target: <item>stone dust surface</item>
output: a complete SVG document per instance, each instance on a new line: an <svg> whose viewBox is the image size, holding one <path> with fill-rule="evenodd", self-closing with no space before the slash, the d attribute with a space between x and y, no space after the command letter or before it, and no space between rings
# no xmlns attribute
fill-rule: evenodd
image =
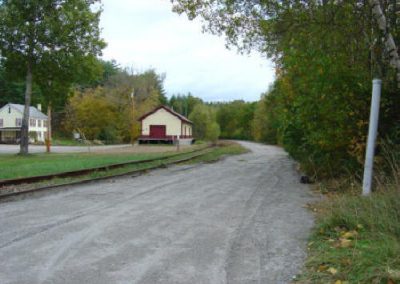
<svg viewBox="0 0 400 284"><path fill-rule="evenodd" d="M303 206L314 199L308 187L299 183L299 177L293 162L283 150L277 147L247 142L239 142L252 151L242 155L229 157L217 163L176 166L154 171L139 177L126 177L83 185L67 187L61 191L30 196L23 199L0 203L0 283L267 283L289 283L302 267L305 256L306 242L313 224L313 216Z"/></svg>

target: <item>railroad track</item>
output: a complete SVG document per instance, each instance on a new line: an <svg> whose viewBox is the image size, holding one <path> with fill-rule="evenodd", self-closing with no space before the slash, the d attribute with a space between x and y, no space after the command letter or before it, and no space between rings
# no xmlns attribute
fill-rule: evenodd
<svg viewBox="0 0 400 284"><path fill-rule="evenodd" d="M169 165L177 164L193 160L208 153L211 147L209 145L208 147L188 152L176 154L164 157L135 161L113 164L105 166L81 170L65 172L55 174L38 176L14 179L0 180L0 199L16 196L29 193L54 189L71 185L78 185L112 178L125 176L134 174L138 176L151 170L156 169L163 168ZM63 183L51 185L41 186L35 188L23 190L19 190L2 194L1 190L5 189L8 190L7 186L15 186L51 180L55 178L63 178L84 176L91 173L102 172L109 170L131 165L137 165L155 162L159 161L165 161L167 162L139 169L127 171L122 173L114 174L98 177L76 180L78 181L70 181ZM189 157L185 157L177 160L167 161L165 160L176 158L180 156L185 156L190 155Z"/></svg>

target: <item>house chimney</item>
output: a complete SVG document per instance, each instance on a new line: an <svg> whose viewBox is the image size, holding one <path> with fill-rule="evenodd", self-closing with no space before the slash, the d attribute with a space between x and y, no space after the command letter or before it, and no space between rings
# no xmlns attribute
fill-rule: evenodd
<svg viewBox="0 0 400 284"><path fill-rule="evenodd" d="M37 109L40 111L42 111L42 107L41 104L37 104Z"/></svg>

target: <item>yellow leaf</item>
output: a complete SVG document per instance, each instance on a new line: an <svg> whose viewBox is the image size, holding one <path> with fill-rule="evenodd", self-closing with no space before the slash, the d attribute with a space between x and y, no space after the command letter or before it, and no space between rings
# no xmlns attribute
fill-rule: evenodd
<svg viewBox="0 0 400 284"><path fill-rule="evenodd" d="M329 267L323 264L318 267L318 272L326 271L328 268Z"/></svg>
<svg viewBox="0 0 400 284"><path fill-rule="evenodd" d="M350 247L351 245L351 240L343 238L339 239L339 247L346 248Z"/></svg>
<svg viewBox="0 0 400 284"><path fill-rule="evenodd" d="M326 271L332 274L333 275L337 274L338 271L336 271L338 270L332 267L331 267Z"/></svg>
<svg viewBox="0 0 400 284"><path fill-rule="evenodd" d="M340 263L344 266L350 266L352 263L351 259L347 258L342 258L344 259L341 259Z"/></svg>
<svg viewBox="0 0 400 284"><path fill-rule="evenodd" d="M350 239L355 238L355 236L359 235L358 234L357 232L353 230L353 231L346 232L342 234L342 237L346 239Z"/></svg>
<svg viewBox="0 0 400 284"><path fill-rule="evenodd" d="M337 280L334 284L342 284L342 281L341 280Z"/></svg>

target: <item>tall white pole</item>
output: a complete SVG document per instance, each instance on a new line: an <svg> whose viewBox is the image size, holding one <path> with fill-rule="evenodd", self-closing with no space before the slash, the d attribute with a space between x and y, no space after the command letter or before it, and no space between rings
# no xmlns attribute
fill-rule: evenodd
<svg viewBox="0 0 400 284"><path fill-rule="evenodd" d="M364 196L370 195L371 191L373 171L373 164L378 125L379 115L380 102L381 92L381 87L382 81L379 79L373 79L373 85L372 96L370 117L368 138L367 145L365 162L364 169L363 185L362 194Z"/></svg>

